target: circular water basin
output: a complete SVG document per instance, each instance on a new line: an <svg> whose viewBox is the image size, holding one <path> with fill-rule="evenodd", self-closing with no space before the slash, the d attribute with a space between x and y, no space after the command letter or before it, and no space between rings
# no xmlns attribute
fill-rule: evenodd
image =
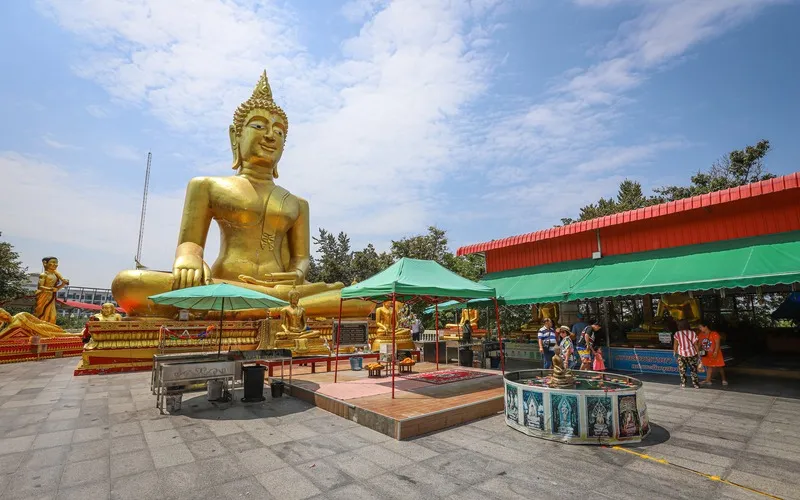
<svg viewBox="0 0 800 500"><path fill-rule="evenodd" d="M504 378L505 390L505 417L507 425L531 436L574 444L608 444L638 442L650 433L650 428L642 383L638 379L620 374L585 371L573 371L576 386L568 388L554 388L547 386L552 371L538 369L506 373Z"/></svg>

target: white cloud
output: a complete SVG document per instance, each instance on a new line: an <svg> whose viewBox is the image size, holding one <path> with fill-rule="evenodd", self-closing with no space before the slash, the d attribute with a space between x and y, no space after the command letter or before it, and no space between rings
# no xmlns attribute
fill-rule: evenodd
<svg viewBox="0 0 800 500"><path fill-rule="evenodd" d="M54 139L49 135L47 135L42 138L46 145L52 148L57 149L79 150L82 149L81 147L61 142Z"/></svg>
<svg viewBox="0 0 800 500"><path fill-rule="evenodd" d="M94 104L86 106L86 111L92 116L99 119L104 118L108 116L108 112L104 107L99 105Z"/></svg>

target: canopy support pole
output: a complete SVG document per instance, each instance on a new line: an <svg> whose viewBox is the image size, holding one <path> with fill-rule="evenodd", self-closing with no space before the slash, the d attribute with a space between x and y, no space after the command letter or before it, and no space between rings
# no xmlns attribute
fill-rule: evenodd
<svg viewBox="0 0 800 500"><path fill-rule="evenodd" d="M610 333L609 310L608 299L604 298L603 301L603 327L605 335L606 344L606 348L605 359L609 359L609 367L613 369L613 363L612 358L610 352Z"/></svg>
<svg viewBox="0 0 800 500"><path fill-rule="evenodd" d="M338 375L339 351L341 331L342 311L343 304L343 300L340 296L340 303L338 319L336 337L336 345L335 374L334 383L337 383Z"/></svg>
<svg viewBox="0 0 800 500"><path fill-rule="evenodd" d="M495 311L496 321L496 326L498 335L498 339L500 351L500 356L501 372L504 376L505 370L505 363L503 345L503 341L502 337L500 320L498 303L496 298L493 298Z"/></svg>
<svg viewBox="0 0 800 500"><path fill-rule="evenodd" d="M435 348L436 368L437 372L439 369L439 318L438 301L435 304Z"/></svg>
<svg viewBox="0 0 800 500"><path fill-rule="evenodd" d="M223 296L222 300L220 316L219 340L218 343L218 360L221 355L222 338L223 330L224 309L224 305L225 299Z"/></svg>
<svg viewBox="0 0 800 500"><path fill-rule="evenodd" d="M392 293L392 358L391 368L392 372L392 399L395 399L395 366L396 344L396 293Z"/></svg>

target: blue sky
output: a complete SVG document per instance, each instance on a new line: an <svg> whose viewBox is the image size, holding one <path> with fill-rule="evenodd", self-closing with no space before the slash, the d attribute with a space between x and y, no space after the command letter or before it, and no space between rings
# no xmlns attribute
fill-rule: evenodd
<svg viewBox="0 0 800 500"><path fill-rule="evenodd" d="M392 239L423 232L430 223L448 229L452 247L546 228L600 197L613 195L620 180L633 177L648 188L682 182L726 152L766 138L774 145L766 164L774 174L797 171L800 90L797 84L800 6L796 1L720 0L616 0L328 1L208 0L200 2L144 0L43 0L0 5L0 112L0 205L2 238L13 243L34 272L42 255L58 254L63 273L79 285L108 286L116 271L133 265L146 153L154 152L143 261L152 268L170 270L186 183L196 175L230 175L227 130L235 107L249 96L262 68L269 73L276 99L289 115L290 127L278 183L310 201L313 226L349 233L356 249L370 242L384 250ZM205 260L214 262L218 241L216 234L210 238Z"/></svg>

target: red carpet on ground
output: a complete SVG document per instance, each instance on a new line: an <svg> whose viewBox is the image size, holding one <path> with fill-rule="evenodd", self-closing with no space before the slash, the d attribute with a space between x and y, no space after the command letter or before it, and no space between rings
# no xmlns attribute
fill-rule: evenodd
<svg viewBox="0 0 800 500"><path fill-rule="evenodd" d="M492 373L488 373L462 369L448 369L443 370L421 373L403 376L404 379L422 381L438 385L467 380L495 375Z"/></svg>

